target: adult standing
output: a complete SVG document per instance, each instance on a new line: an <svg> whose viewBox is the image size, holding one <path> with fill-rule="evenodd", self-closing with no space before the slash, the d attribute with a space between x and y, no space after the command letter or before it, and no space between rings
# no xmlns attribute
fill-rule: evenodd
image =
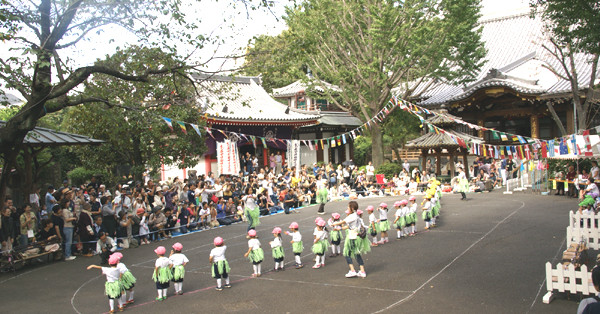
<svg viewBox="0 0 600 314"><path fill-rule="evenodd" d="M48 215L50 215L53 208L57 201L53 194L55 190L53 186L51 185L49 186L48 187L47 192L45 196L45 204Z"/></svg>
<svg viewBox="0 0 600 314"><path fill-rule="evenodd" d="M279 150L275 156L276 169L275 172L276 175L282 172L282 167L283 159L280 151Z"/></svg>
<svg viewBox="0 0 600 314"><path fill-rule="evenodd" d="M372 161L369 161L368 165L366 167L366 179L368 183L374 182L373 181L373 180L375 169L373 165L372 166Z"/></svg>
<svg viewBox="0 0 600 314"><path fill-rule="evenodd" d="M20 217L20 246L26 246L30 241L33 242L34 236L37 231L37 218L36 214L32 212L32 205L25 205L24 212Z"/></svg>
<svg viewBox="0 0 600 314"><path fill-rule="evenodd" d="M319 175L317 178L316 186L317 190L317 195L316 200L319 205L318 214L321 215L325 214L324 207L325 209L325 205L327 202L328 193L327 186L327 179L323 177L325 176Z"/></svg>
<svg viewBox="0 0 600 314"><path fill-rule="evenodd" d="M253 195L250 194L243 197L242 200L245 203L244 214L248 222L248 226L247 231L254 229L260 224L259 215L260 217L260 210L258 206L255 201L255 199Z"/></svg>
<svg viewBox="0 0 600 314"><path fill-rule="evenodd" d="M410 173L410 165L408 161L406 159L402 164L403 169L407 172L405 173Z"/></svg>
<svg viewBox="0 0 600 314"><path fill-rule="evenodd" d="M358 203L355 201L350 201L346 211L347 217L343 220L331 224L334 226L342 226L342 229L347 230L344 245L343 254L349 266L349 272L345 275L347 278L358 277L366 278L366 274L363 260L361 254L364 254L370 251L370 247L367 241L359 236L360 227L364 228L362 220L357 214L358 208ZM359 266L360 271L356 272L353 262L354 258Z"/></svg>
<svg viewBox="0 0 600 314"><path fill-rule="evenodd" d="M506 159L502 159L500 166L500 173L502 180L502 185L504 186L506 185L507 177L507 159L505 158Z"/></svg>
<svg viewBox="0 0 600 314"><path fill-rule="evenodd" d="M80 239L83 245L83 250L82 252L83 256L90 257L94 247L93 242L95 234L93 224L92 215L90 211L92 207L90 203L84 203L81 210L77 223L79 232Z"/></svg>
<svg viewBox="0 0 600 314"><path fill-rule="evenodd" d="M104 230L105 230L109 237L116 237L117 222L114 209L111 202L111 196L101 196L102 212L102 226Z"/></svg>
<svg viewBox="0 0 600 314"><path fill-rule="evenodd" d="M468 190L468 181L466 177L466 175L463 168L458 168L459 174L456 176L455 181L455 191L459 192L462 196L461 200L466 200L466 196L465 192L469 191Z"/></svg>
<svg viewBox="0 0 600 314"><path fill-rule="evenodd" d="M62 212L61 212L64 223L63 229L65 252L65 260L67 261L74 260L76 257L72 255L72 248L74 228L74 222L75 224L77 219L73 213L68 207L68 203L63 200L61 202Z"/></svg>

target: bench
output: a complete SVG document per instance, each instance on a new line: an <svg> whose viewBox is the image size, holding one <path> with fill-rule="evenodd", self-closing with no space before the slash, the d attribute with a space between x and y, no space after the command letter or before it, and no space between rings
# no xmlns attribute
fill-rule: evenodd
<svg viewBox="0 0 600 314"><path fill-rule="evenodd" d="M47 241L41 241L32 243L26 246L14 247L11 251L0 256L0 271L15 271L20 268L41 258L46 258L46 262L48 262L56 260L57 256L62 257L63 255L61 244L58 240L51 240ZM57 250L46 250L46 248L52 246L57 246Z"/></svg>

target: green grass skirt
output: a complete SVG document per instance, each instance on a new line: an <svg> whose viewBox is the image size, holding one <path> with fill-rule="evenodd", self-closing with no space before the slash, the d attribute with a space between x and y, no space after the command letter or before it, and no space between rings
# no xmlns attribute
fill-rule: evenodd
<svg viewBox="0 0 600 314"><path fill-rule="evenodd" d="M292 243L293 252L296 253L302 253L303 249L304 249L302 240L298 242L296 242Z"/></svg>
<svg viewBox="0 0 600 314"><path fill-rule="evenodd" d="M255 263L259 263L263 261L264 259L264 252L262 248L257 248L259 249L253 249L248 256L250 262Z"/></svg>
<svg viewBox="0 0 600 314"><path fill-rule="evenodd" d="M120 297L122 293L122 288L118 280L114 282L106 282L105 285L105 294L111 299L116 299Z"/></svg>
<svg viewBox="0 0 600 314"><path fill-rule="evenodd" d="M215 271L215 269L214 264L212 268L211 266L212 273L212 277L215 278L220 278L221 275L230 273L230 267L227 260L224 260L216 262L216 267L218 274Z"/></svg>
<svg viewBox="0 0 600 314"><path fill-rule="evenodd" d="M128 290L132 288L136 282L136 279L128 269L121 277L120 282L120 283L123 288L123 289Z"/></svg>
<svg viewBox="0 0 600 314"><path fill-rule="evenodd" d="M173 280L176 281L183 279L184 279L185 273L185 269L183 265L179 265L174 267L173 268Z"/></svg>
<svg viewBox="0 0 600 314"><path fill-rule="evenodd" d="M154 282L163 283L167 283L171 281L173 273L169 267L160 267L157 272L154 272L153 273L152 278Z"/></svg>
<svg viewBox="0 0 600 314"><path fill-rule="evenodd" d="M390 229L390 225L389 220L387 220L379 222L378 226L379 232L386 232Z"/></svg>
<svg viewBox="0 0 600 314"><path fill-rule="evenodd" d="M277 246L279 247L272 248L272 255L274 259L281 259L285 257L284 251L282 246Z"/></svg>
<svg viewBox="0 0 600 314"><path fill-rule="evenodd" d="M344 244L343 255L353 258L358 254L363 255L369 252L371 249L370 243L367 237L363 238L358 237L355 239L350 239L346 238Z"/></svg>
<svg viewBox="0 0 600 314"><path fill-rule="evenodd" d="M312 248L312 252L317 255L322 255L326 252L328 247L328 243L327 240L321 240L313 244Z"/></svg>
<svg viewBox="0 0 600 314"><path fill-rule="evenodd" d="M395 225L397 229L401 229L405 227L407 225L406 221L405 216L402 216L397 220Z"/></svg>

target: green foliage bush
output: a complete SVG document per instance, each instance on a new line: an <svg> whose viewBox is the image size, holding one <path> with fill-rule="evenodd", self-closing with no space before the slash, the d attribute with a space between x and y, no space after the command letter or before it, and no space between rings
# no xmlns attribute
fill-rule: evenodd
<svg viewBox="0 0 600 314"><path fill-rule="evenodd" d="M389 162L381 165L376 169L375 173L378 174L384 174L386 178L386 179L391 180L395 174L399 174L402 170L402 166L398 163L393 162Z"/></svg>
<svg viewBox="0 0 600 314"><path fill-rule="evenodd" d="M96 175L100 177L99 180L103 183L107 183L111 182L113 178L110 174L105 171L94 169L88 169L84 167L77 167L67 173L67 177L69 178L72 185L76 185L78 186L84 184L91 180L92 176Z"/></svg>

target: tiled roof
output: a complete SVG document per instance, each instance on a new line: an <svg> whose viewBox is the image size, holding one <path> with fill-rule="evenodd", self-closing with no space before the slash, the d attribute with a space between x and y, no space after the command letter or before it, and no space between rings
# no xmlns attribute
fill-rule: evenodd
<svg viewBox="0 0 600 314"><path fill-rule="evenodd" d="M195 74L193 78L198 81L201 86L199 93L198 105L203 112L211 119L215 121L241 122L254 123L287 123L304 122L309 124L316 121L320 116L317 114L310 114L304 113L294 110L290 110L286 113L288 107L272 98L259 84L260 82L258 77L234 77L224 76Z"/></svg>
<svg viewBox="0 0 600 314"><path fill-rule="evenodd" d="M441 133L429 132L416 139L407 142L406 146L409 148L416 148L420 149L427 148L456 148L460 146L446 133ZM451 133L456 136L474 143L484 143L480 138L471 136L458 131L450 130L446 130L446 132Z"/></svg>
<svg viewBox="0 0 600 314"><path fill-rule="evenodd" d="M286 86L279 88L273 89L273 97L278 98L284 98L288 97L293 96L301 92L304 92L308 89L314 89L316 92L323 93L326 89L331 90L336 92L340 92L341 90L338 86L322 81L316 81L311 85L301 80L298 80Z"/></svg>
<svg viewBox="0 0 600 314"><path fill-rule="evenodd" d="M548 36L544 29L544 22L538 17L531 19L528 13L482 21L482 40L487 51L486 60L474 82L465 86L439 80L431 84L424 83L412 95L419 95L424 87L428 89L419 96L421 105L437 105L461 100L471 96L474 92L483 88L496 87L504 87L512 89L521 94L541 96L570 92L570 82L561 79L545 67L550 66L557 69L561 69L557 60L544 49L543 45L551 46ZM576 65L581 88L589 87L589 78L591 74L591 64L587 62L588 56L580 53L576 58ZM400 94L399 88L395 93Z"/></svg>
<svg viewBox="0 0 600 314"><path fill-rule="evenodd" d="M453 124L451 125L456 124L455 120L459 120L461 119L457 117L448 113L447 110L440 111L440 115L434 115L429 118L427 118L427 122L434 125L439 126Z"/></svg>
<svg viewBox="0 0 600 314"><path fill-rule="evenodd" d="M323 125L339 126L356 127L361 125L364 123L360 119L346 112L338 112L320 111L321 118L317 121Z"/></svg>
<svg viewBox="0 0 600 314"><path fill-rule="evenodd" d="M30 130L24 139L23 143L32 146L49 146L72 145L87 145L104 143L103 140L94 139L87 136L57 131L51 129L36 127L31 132ZM0 127L4 127L7 123L4 121L0 121Z"/></svg>

